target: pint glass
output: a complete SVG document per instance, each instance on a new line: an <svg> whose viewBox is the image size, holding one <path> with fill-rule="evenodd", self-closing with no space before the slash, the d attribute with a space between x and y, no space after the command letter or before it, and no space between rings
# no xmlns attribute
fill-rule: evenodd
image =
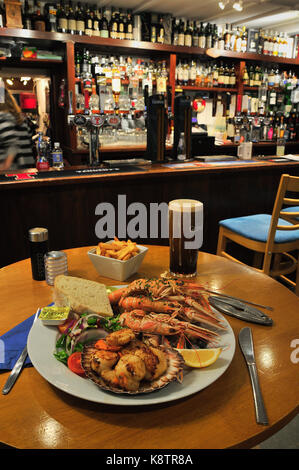
<svg viewBox="0 0 299 470"><path fill-rule="evenodd" d="M169 202L169 232L170 254L170 274L183 277L192 277L196 275L197 271L198 250L202 246L203 238L203 205L200 201L188 199L180 199Z"/></svg>

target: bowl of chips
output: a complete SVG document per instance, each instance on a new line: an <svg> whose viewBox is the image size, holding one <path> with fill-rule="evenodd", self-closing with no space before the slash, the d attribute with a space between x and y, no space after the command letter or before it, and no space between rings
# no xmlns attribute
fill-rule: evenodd
<svg viewBox="0 0 299 470"><path fill-rule="evenodd" d="M101 242L95 247L88 251L88 256L98 273L102 276L121 281L128 279L132 275L137 272L148 250L145 246L138 245L130 240L124 241L120 241L116 236L114 239L106 243Z"/></svg>

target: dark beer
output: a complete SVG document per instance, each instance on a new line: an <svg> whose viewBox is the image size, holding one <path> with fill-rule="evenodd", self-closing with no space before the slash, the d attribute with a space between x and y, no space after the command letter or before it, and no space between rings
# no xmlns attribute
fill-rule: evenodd
<svg viewBox="0 0 299 470"><path fill-rule="evenodd" d="M169 230L170 252L170 273L174 275L178 275L186 277L191 277L196 275L197 268L198 250L202 244L202 230L203 206L201 202L193 200L182 199L169 202ZM186 243L193 242L194 247L186 247Z"/></svg>

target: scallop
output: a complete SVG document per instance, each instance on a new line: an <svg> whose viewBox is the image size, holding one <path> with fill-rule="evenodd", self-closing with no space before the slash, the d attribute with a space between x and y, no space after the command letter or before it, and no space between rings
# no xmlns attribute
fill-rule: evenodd
<svg viewBox="0 0 299 470"><path fill-rule="evenodd" d="M107 380L106 373L103 376L98 374L92 367L92 359L95 352L94 343L84 346L81 362L87 377L103 390L114 393L121 394L128 394L133 395L149 393L163 388L173 381L180 381L184 363L183 357L175 350L161 345L152 351L159 360L159 364L161 364L161 375L157 377L150 380L140 379L138 388L132 386L130 391L115 385L113 380ZM145 378L148 378L148 374L145 374ZM115 367L114 372L117 367L118 362ZM112 377L116 377L114 373Z"/></svg>

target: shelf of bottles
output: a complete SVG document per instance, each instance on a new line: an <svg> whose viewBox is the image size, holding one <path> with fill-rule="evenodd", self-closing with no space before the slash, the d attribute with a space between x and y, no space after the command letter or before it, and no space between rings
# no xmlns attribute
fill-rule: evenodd
<svg viewBox="0 0 299 470"><path fill-rule="evenodd" d="M146 146L146 103L147 97L153 94L163 94L165 98L165 106L168 107L168 79L169 73L166 60L156 61L141 57L101 55L90 52L87 48L75 50L75 69L76 73L75 88L75 113L88 115L93 114L103 114L106 118L105 125L101 128L100 137L100 144L104 147L121 147L126 146L139 147ZM77 128L77 150L85 150L88 143L88 133L82 128ZM116 115L119 122L116 127L113 119Z"/></svg>
<svg viewBox="0 0 299 470"><path fill-rule="evenodd" d="M175 76L176 90L205 91L232 92L237 92L236 83L236 73L234 64L225 64L221 61L220 63L216 62L202 62L198 60L183 60L179 59L176 67Z"/></svg>
<svg viewBox="0 0 299 470"><path fill-rule="evenodd" d="M245 65L243 72L242 79L244 90L240 104L240 108L234 119L228 120L227 126L228 136L234 143L240 143L240 138L255 143L269 144L281 141L290 143L299 141L299 85L298 74L292 69L286 70L277 66L268 67L255 64L248 67Z"/></svg>
<svg viewBox="0 0 299 470"><path fill-rule="evenodd" d="M156 44L166 51L178 53L190 50L190 53L205 54L208 49L216 49L221 55L234 57L239 54L244 54L244 61L252 55L259 55L262 61L270 58L274 61L293 61L299 64L298 35L291 37L278 31L257 29L248 29L227 24L212 24L208 22L204 22L197 18L176 18L169 14L160 14L148 12L137 13L133 14L131 10L107 6L101 8L98 3L92 4L70 1L52 2L40 2L36 0L22 0L22 12L23 30L20 30L20 36L26 37L26 31L34 31L54 33L60 33L71 36L75 42L89 42L93 40L95 44L105 42L97 39L107 40L114 39L116 44L132 42L132 48L141 47L139 42L146 42L143 47L150 48L150 44ZM0 22L5 28L5 11L2 6L0 13Z"/></svg>

